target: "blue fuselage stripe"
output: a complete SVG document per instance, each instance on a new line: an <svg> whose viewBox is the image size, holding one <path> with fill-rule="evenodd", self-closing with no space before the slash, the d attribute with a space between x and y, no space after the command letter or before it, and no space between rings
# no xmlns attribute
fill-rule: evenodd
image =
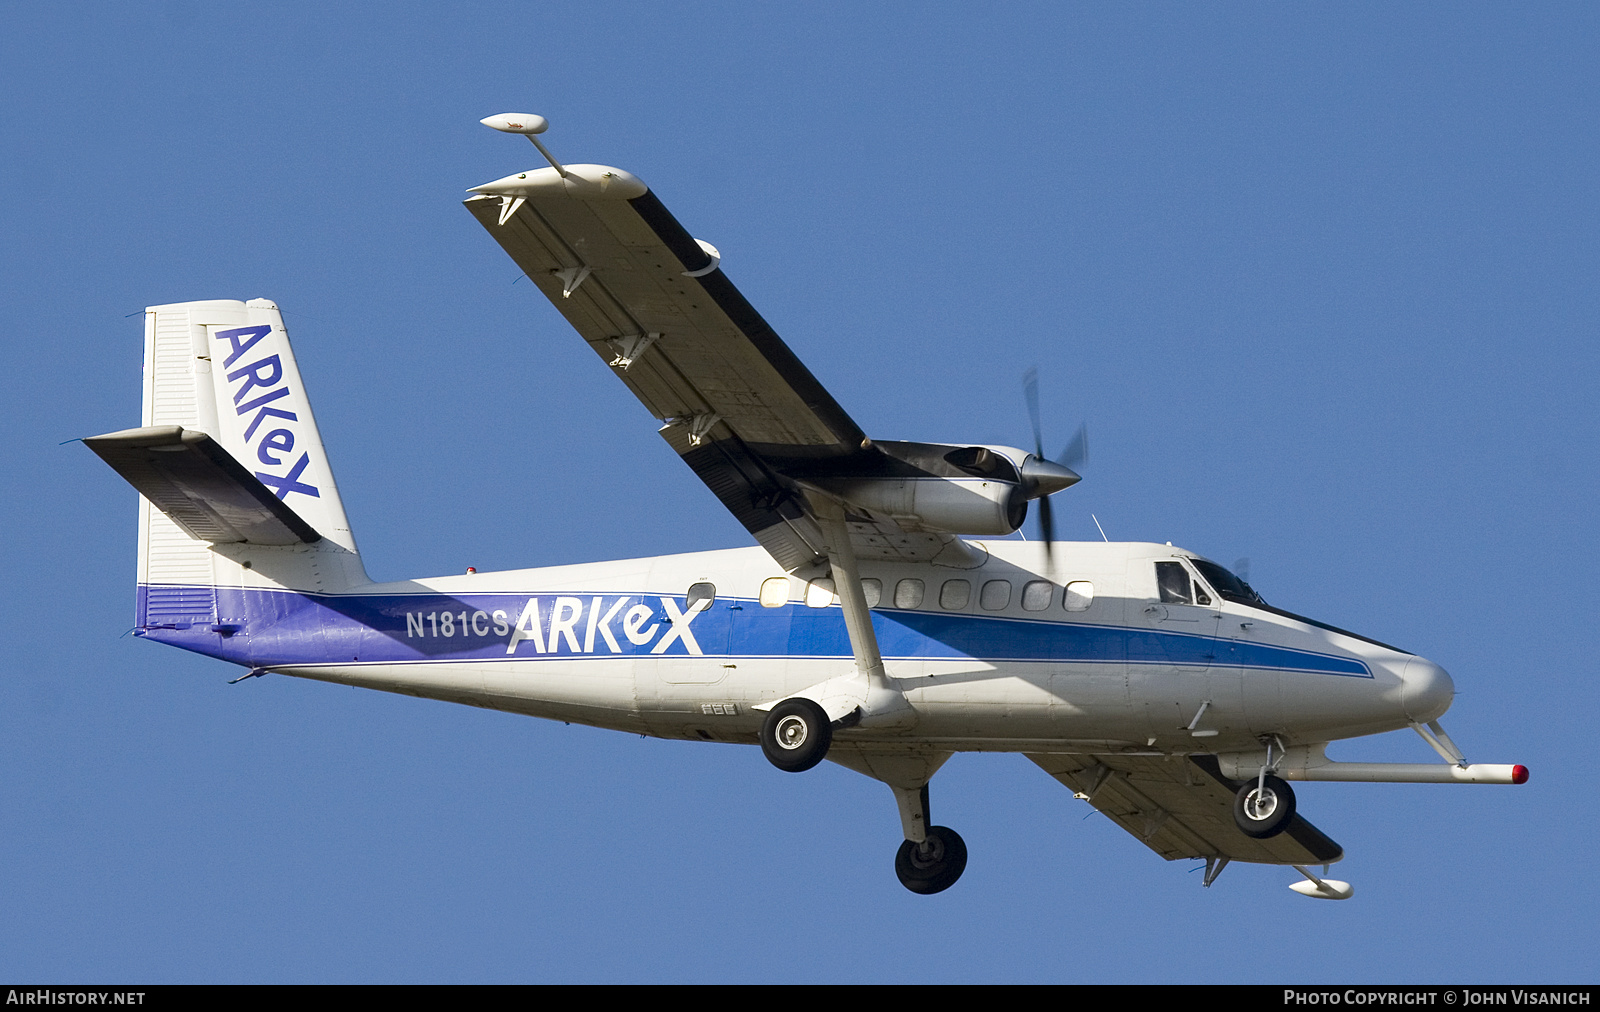
<svg viewBox="0 0 1600 1012"><path fill-rule="evenodd" d="M246 665L268 665L460 661L690 654L689 642L709 657L836 658L852 656L840 608L814 609L795 604L765 609L755 601L721 598L703 612L692 612L684 598L667 595L562 593L512 594L317 595L259 589L139 587L140 614L148 617L140 635ZM951 660L1265 668L1371 678L1370 668L1358 658L1187 633L1076 622L1044 621L965 614L881 609L871 613L882 656L894 660Z"/></svg>

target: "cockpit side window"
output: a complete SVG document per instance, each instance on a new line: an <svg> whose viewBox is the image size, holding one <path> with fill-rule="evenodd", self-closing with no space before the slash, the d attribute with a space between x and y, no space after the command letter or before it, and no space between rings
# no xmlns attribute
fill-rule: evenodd
<svg viewBox="0 0 1600 1012"><path fill-rule="evenodd" d="M1166 604L1193 604L1190 577L1180 562L1172 562L1159 562L1155 563L1160 602Z"/></svg>

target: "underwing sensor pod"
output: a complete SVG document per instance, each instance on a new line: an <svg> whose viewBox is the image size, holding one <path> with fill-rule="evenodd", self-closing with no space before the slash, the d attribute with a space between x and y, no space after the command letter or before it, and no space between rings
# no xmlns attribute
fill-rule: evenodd
<svg viewBox="0 0 1600 1012"><path fill-rule="evenodd" d="M139 425L84 441L140 492L136 635L241 665L239 681L274 672L666 738L758 745L776 769L799 773L831 760L888 786L904 831L893 861L898 881L916 893L942 892L961 876L968 854L960 834L931 820L930 780L959 751L1018 751L1163 858L1204 860L1207 887L1230 861L1294 867L1303 895L1347 899L1352 887L1326 875L1344 851L1302 816L1291 781L1524 783L1525 766L1470 764L1440 724L1455 687L1441 666L1409 652L1269 604L1239 576L1196 553L1157 542L1056 542L1050 497L1076 484L1088 450L1084 429L1052 460L1042 450L1036 373L1024 380L1035 448L870 439L732 284L716 246L692 236L637 175L600 164L561 164L537 138L549 127L541 116L503 113L482 122L529 138L547 163L472 188L464 205L650 416L661 439L750 533L755 547L574 566L376 582L366 575L277 306L264 299L158 305L145 311L143 416ZM1413 728L1439 761L1396 764L1330 760L1331 742ZM1022 526L1037 501L1042 540L1000 540Z"/></svg>

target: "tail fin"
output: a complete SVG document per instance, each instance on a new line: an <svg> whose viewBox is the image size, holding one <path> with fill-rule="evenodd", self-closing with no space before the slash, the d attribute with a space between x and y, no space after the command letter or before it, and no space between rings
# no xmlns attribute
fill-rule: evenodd
<svg viewBox="0 0 1600 1012"><path fill-rule="evenodd" d="M218 613L217 587L275 586L294 590L335 592L368 582L278 309L268 300L195 302L153 307L146 310L143 427L175 427L208 435L237 465L231 472L250 482L258 498L268 489L287 510L277 510L308 525L320 538L302 538L295 544L199 540L196 528L168 504L172 516L146 498L140 504L139 574L141 627L182 628L207 622L226 626L234 617Z"/></svg>

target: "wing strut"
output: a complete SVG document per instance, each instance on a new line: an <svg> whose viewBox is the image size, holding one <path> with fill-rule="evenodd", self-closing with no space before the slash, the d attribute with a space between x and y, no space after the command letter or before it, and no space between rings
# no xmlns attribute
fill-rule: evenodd
<svg viewBox="0 0 1600 1012"><path fill-rule="evenodd" d="M851 541L843 507L836 501L823 495L808 492L807 498L811 513L820 526L827 543L826 552L843 612L856 666L852 686L839 685L837 679L830 688L839 693L859 696L860 722L865 726L888 728L908 727L915 719L915 712L886 674L861 583L857 558ZM820 700L825 709L831 710L827 702Z"/></svg>

